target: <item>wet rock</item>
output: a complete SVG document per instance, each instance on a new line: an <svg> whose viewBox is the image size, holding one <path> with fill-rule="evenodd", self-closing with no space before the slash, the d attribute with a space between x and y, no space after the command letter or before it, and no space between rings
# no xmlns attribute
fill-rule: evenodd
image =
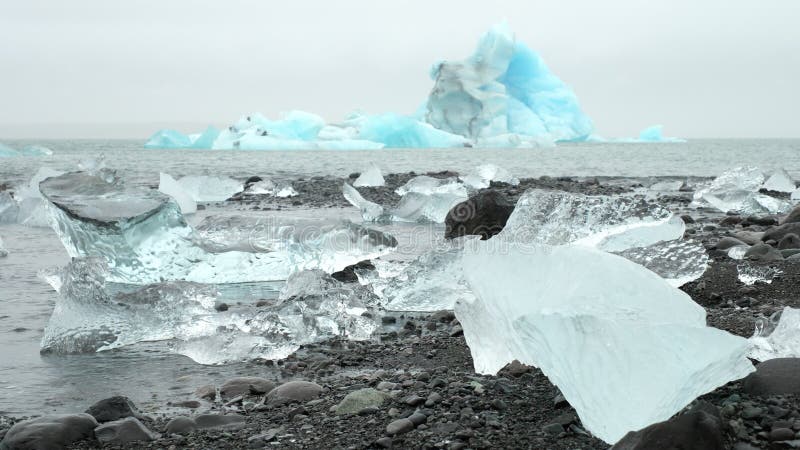
<svg viewBox="0 0 800 450"><path fill-rule="evenodd" d="M306 402L315 399L321 395L323 391L322 387L315 383L306 381L290 381L275 388L268 393L266 398L266 402L271 405L277 405L295 402Z"/></svg>
<svg viewBox="0 0 800 450"><path fill-rule="evenodd" d="M412 395L407 397L402 401L406 404L413 407L414 406L418 406L424 403L425 403L426 399L422 397L416 395Z"/></svg>
<svg viewBox="0 0 800 450"><path fill-rule="evenodd" d="M526 365L515 359L504 367L502 370L507 373L513 377L519 377L526 373L530 372L532 369L530 366Z"/></svg>
<svg viewBox="0 0 800 450"><path fill-rule="evenodd" d="M743 386L744 392L753 395L765 396L776 395L796 395L800 393L800 358L778 358L763 362L757 366L756 371L750 374L744 379Z"/></svg>
<svg viewBox="0 0 800 450"><path fill-rule="evenodd" d="M764 234L763 232L743 231L739 231L734 233L734 237L749 245L754 245L760 243Z"/></svg>
<svg viewBox="0 0 800 450"><path fill-rule="evenodd" d="M450 210L445 220L445 238L450 239L466 235L479 235L483 239L487 239L499 233L505 226L509 217L514 209L514 205L500 192L493 190L485 190L463 202L459 203Z"/></svg>
<svg viewBox="0 0 800 450"><path fill-rule="evenodd" d="M391 436L402 434L406 433L414 429L414 424L410 420L406 418L402 418L394 421L387 425L386 429L386 433Z"/></svg>
<svg viewBox="0 0 800 450"><path fill-rule="evenodd" d="M234 414L223 415L213 414L204 414L193 418L197 428L204 429L215 429L236 430L244 428L245 424L245 416Z"/></svg>
<svg viewBox="0 0 800 450"><path fill-rule="evenodd" d="M335 414L342 415L359 413L364 409L370 407L380 407L384 402L388 395L373 388L364 388L352 392L346 395L342 401L335 407Z"/></svg>
<svg viewBox="0 0 800 450"><path fill-rule="evenodd" d="M123 418L132 417L140 418L141 416L135 406L129 398L122 396L115 396L96 402L84 412L91 415L100 423L115 421Z"/></svg>
<svg viewBox="0 0 800 450"><path fill-rule="evenodd" d="M194 420L188 417L183 416L179 416L170 420L166 425L165 432L169 434L184 434L189 433L197 429L197 425Z"/></svg>
<svg viewBox="0 0 800 450"><path fill-rule="evenodd" d="M800 223L800 206L796 206L781 222L781 224L796 223Z"/></svg>
<svg viewBox="0 0 800 450"><path fill-rule="evenodd" d="M94 429L99 425L94 417L88 414L65 414L63 415L50 415L20 422L11 427L0 442L0 449L7 450L56 450L63 449L73 443L93 436Z"/></svg>
<svg viewBox="0 0 800 450"><path fill-rule="evenodd" d="M714 248L718 250L723 251L730 249L732 247L740 245L747 245L742 241L733 237L724 237L718 241Z"/></svg>
<svg viewBox="0 0 800 450"><path fill-rule="evenodd" d="M772 228L765 232L762 237L762 241L766 242L772 240L778 242L784 237L789 234L800 235L800 222L792 222Z"/></svg>
<svg viewBox="0 0 800 450"><path fill-rule="evenodd" d="M223 400L228 400L241 395L250 394L258 395L267 393L277 386L274 382L260 377L238 377L227 380L220 388L220 395Z"/></svg>
<svg viewBox="0 0 800 450"><path fill-rule="evenodd" d="M357 271L368 271L375 270L374 264L369 260L364 260L352 265L347 266L340 271L332 273L331 277L343 283L349 283L358 282Z"/></svg>
<svg viewBox="0 0 800 450"><path fill-rule="evenodd" d="M413 423L415 427L423 424L427 422L428 418L425 414L423 414L420 412L414 412L414 413L410 415L407 419Z"/></svg>
<svg viewBox="0 0 800 450"><path fill-rule="evenodd" d="M283 431L279 428L272 428L265 432L257 435L252 436L248 438L248 448L262 448L267 447L268 443L274 441L277 435Z"/></svg>
<svg viewBox="0 0 800 450"><path fill-rule="evenodd" d="M794 249L800 249L800 236L793 233L791 233L784 236L779 242L777 247L781 250Z"/></svg>
<svg viewBox="0 0 800 450"><path fill-rule="evenodd" d="M380 448L392 448L393 443L391 438L387 437L383 437L375 441L375 445Z"/></svg>
<svg viewBox="0 0 800 450"><path fill-rule="evenodd" d="M217 395L215 386L211 385L206 385L199 388L195 391L195 395L202 399L213 401L215 400Z"/></svg>
<svg viewBox="0 0 800 450"><path fill-rule="evenodd" d="M764 243L753 245L753 246L745 252L744 257L747 259L763 261L776 261L783 260L783 257L780 251L769 245Z"/></svg>
<svg viewBox="0 0 800 450"><path fill-rule="evenodd" d="M612 450L725 450L726 444L719 412L714 406L706 403L701 403L689 412L666 421L649 426L639 431L629 433L613 446Z"/></svg>
<svg viewBox="0 0 800 450"><path fill-rule="evenodd" d="M769 441L780 441L793 440L795 436L795 432L788 428L776 428L771 430L769 434Z"/></svg>
<svg viewBox="0 0 800 450"><path fill-rule="evenodd" d="M105 444L122 444L132 442L157 440L160 436L156 433L152 432L137 419L134 417L127 417L127 418L105 423L95 428L94 433L97 440Z"/></svg>

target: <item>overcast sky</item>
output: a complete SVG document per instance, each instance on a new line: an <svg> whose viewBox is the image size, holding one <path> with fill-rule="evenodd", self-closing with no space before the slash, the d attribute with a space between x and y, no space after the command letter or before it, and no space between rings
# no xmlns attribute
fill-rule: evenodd
<svg viewBox="0 0 800 450"><path fill-rule="evenodd" d="M411 113L424 100L433 84L428 76L430 64L439 59L461 59L471 53L480 34L494 23L507 19L519 38L541 54L554 72L574 88L585 111L593 118L598 133L607 136L631 136L647 125L663 123L667 135L690 137L800 137L800 0L674 0L664 1L618 0L555 1L417 0L393 1L363 0L208 1L204 0L0 0L0 137L147 137L155 128L174 127L186 132L212 124L224 126L246 113L258 111L270 116L292 109L308 110L334 122L353 110Z"/></svg>

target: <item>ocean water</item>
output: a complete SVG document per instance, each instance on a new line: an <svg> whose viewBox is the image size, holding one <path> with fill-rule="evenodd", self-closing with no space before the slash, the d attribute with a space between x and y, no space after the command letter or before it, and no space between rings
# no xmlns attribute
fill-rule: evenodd
<svg viewBox="0 0 800 450"><path fill-rule="evenodd" d="M79 161L104 155L108 166L134 183L156 185L160 170L175 176L211 174L243 179L255 174L281 180L318 175L346 176L375 163L388 172L456 170L463 173L480 164L490 162L506 168L518 177L541 176L715 176L727 168L743 165L755 165L767 172L782 167L800 180L800 140L698 140L683 144L567 144L552 148L529 150L478 150L474 149L420 150L255 152L227 151L143 150L141 141L3 141L14 148L33 143L50 147L54 156L33 158L0 158L0 183L18 184L25 181L42 166L63 170L76 170ZM115 394L129 395L147 411L163 410L169 401L188 399L195 388L208 383L219 383L234 375L277 376L273 369L260 365L201 366L182 356L169 354L163 345L152 343L91 355L56 356L39 354L39 342L56 298L52 288L36 276L39 270L66 264L69 258L52 230L2 224L0 233L11 255L0 259L0 414L18 415L81 411L97 400ZM414 241L414 251L404 253L403 257L412 257L431 245L442 232L437 226L427 230L430 234L420 240L418 227L411 228L395 225L385 230L398 237L403 248ZM356 220L356 211L334 210L330 211L289 211L281 214L309 215L331 214ZM224 212L212 208L203 215Z"/></svg>

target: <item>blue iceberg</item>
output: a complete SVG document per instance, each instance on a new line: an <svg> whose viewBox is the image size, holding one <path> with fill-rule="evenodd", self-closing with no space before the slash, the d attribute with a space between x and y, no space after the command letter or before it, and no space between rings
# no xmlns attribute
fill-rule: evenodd
<svg viewBox="0 0 800 450"><path fill-rule="evenodd" d="M0 143L0 157L22 157L31 156L35 157L40 156L52 156L53 152L51 149L37 145L30 145L25 147L20 150L16 150L6 145Z"/></svg>
<svg viewBox="0 0 800 450"><path fill-rule="evenodd" d="M687 142L683 139L674 137L667 137L663 136L663 125L654 125L647 128L643 129L640 133L638 140L640 142Z"/></svg>

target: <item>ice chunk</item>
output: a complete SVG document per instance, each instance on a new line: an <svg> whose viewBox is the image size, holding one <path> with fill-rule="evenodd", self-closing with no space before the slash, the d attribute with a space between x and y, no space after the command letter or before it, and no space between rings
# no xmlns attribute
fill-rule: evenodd
<svg viewBox="0 0 800 450"><path fill-rule="evenodd" d="M791 194L791 200L800 200L800 187Z"/></svg>
<svg viewBox="0 0 800 450"><path fill-rule="evenodd" d="M751 339L752 347L749 357L762 362L770 359L781 358L800 358L800 310L786 306L782 311L774 313L770 318L762 318L757 321L755 333Z"/></svg>
<svg viewBox="0 0 800 450"><path fill-rule="evenodd" d="M156 132L144 145L145 148L154 149L174 149L189 148L192 144L191 138L177 131L169 129L163 129Z"/></svg>
<svg viewBox="0 0 800 450"><path fill-rule="evenodd" d="M663 192L676 192L680 190L685 184L685 182L678 180L674 181L665 181L657 182L653 184L648 188L650 191Z"/></svg>
<svg viewBox="0 0 800 450"><path fill-rule="evenodd" d="M549 191L534 189L526 192L520 198L505 227L498 236L508 241L557 245L575 242L600 248L607 251L620 251L634 247L643 247L662 241L681 238L685 225L667 209L641 198L631 197L589 196L559 191Z"/></svg>
<svg viewBox="0 0 800 450"><path fill-rule="evenodd" d="M493 164L485 164L475 168L471 173L460 178L467 185L475 189L489 188L491 181L495 181L515 185L519 185L519 179L512 176L510 172L503 168Z"/></svg>
<svg viewBox="0 0 800 450"><path fill-rule="evenodd" d="M783 273L780 269L772 267L746 264L740 264L737 266L738 280L746 285L753 285L757 283L771 284L775 276L779 275Z"/></svg>
<svg viewBox="0 0 800 450"><path fill-rule="evenodd" d="M649 127L642 130L639 135L638 141L643 142L664 142L681 143L686 142L684 139L672 137L663 137L663 125L654 125Z"/></svg>
<svg viewBox="0 0 800 450"><path fill-rule="evenodd" d="M93 175L106 168L106 162L105 155L102 153L95 158L89 158L79 161L78 165L78 169L81 171L87 172Z"/></svg>
<svg viewBox="0 0 800 450"><path fill-rule="evenodd" d="M53 156L53 151L46 147L38 145L31 145L24 147L19 151L22 156Z"/></svg>
<svg viewBox="0 0 800 450"><path fill-rule="evenodd" d="M790 193L794 192L797 188L796 184L786 170L781 168L775 171L763 184L762 188L768 190L773 191Z"/></svg>
<svg viewBox="0 0 800 450"><path fill-rule="evenodd" d="M430 72L435 84L427 101L426 120L438 129L473 139L513 134L543 138L553 141L564 140L582 140L592 132L592 122L581 110L573 91L551 72L540 57L523 43L517 41L509 27L505 23L494 27L480 39L478 47L472 56L462 61L436 63Z"/></svg>
<svg viewBox="0 0 800 450"><path fill-rule="evenodd" d="M210 125L203 133L196 135L190 136L191 143L190 147L193 149L209 149L213 148L214 143L220 134L220 130Z"/></svg>
<svg viewBox="0 0 800 450"><path fill-rule="evenodd" d="M487 241L470 242L463 257L464 274L475 295L474 302L458 301L455 311L464 331L477 372L492 374L514 359L539 367L560 390L577 412L587 430L607 442L614 443L628 432L669 418L697 397L726 383L743 377L754 370L746 357L749 347L747 340L705 325L705 311L686 294L672 287L654 273L619 256L575 245L557 246L511 244L495 238Z"/></svg>
<svg viewBox="0 0 800 450"><path fill-rule="evenodd" d="M7 223L16 223L18 219L19 209L17 203L8 192L0 192L0 224Z"/></svg>
<svg viewBox="0 0 800 450"><path fill-rule="evenodd" d="M8 255L8 251L5 248L3 244L2 237L0 237L0 257L5 257Z"/></svg>
<svg viewBox="0 0 800 450"><path fill-rule="evenodd" d="M745 253L749 250L750 246L748 245L737 245L732 247L728 250L727 254L731 259L740 260L744 259Z"/></svg>
<svg viewBox="0 0 800 450"><path fill-rule="evenodd" d="M733 211L742 214L774 214L788 211L792 206L789 202L757 193L765 181L763 173L756 167L740 167L725 172L715 179L696 190L693 204L701 206L710 205L724 212Z"/></svg>
<svg viewBox="0 0 800 450"><path fill-rule="evenodd" d="M370 222L391 221L391 217L384 209L384 208L376 203L364 199L358 191L352 186L344 182L343 189L343 195L348 202L360 210L362 218L365 222Z"/></svg>
<svg viewBox="0 0 800 450"><path fill-rule="evenodd" d="M51 203L57 232L71 257L101 257L110 262L109 281L124 283L143 284L166 280L182 280L213 283L283 280L297 270L318 268L332 272L359 261L379 256L392 250L397 243L392 237L360 226L346 223L300 230L295 234L301 238L285 242L282 250L268 252L237 250L209 251L213 244L203 242L203 236L187 225L176 204L161 192L127 186L119 180L110 183L101 178L83 173L71 173L42 182L43 193ZM241 235L259 236L261 223L241 221L239 230L231 232L234 241ZM223 236L216 240L224 242L227 237Z"/></svg>
<svg viewBox="0 0 800 450"><path fill-rule="evenodd" d="M28 184L19 188L16 194L17 201L19 202L18 222L24 225L34 227L49 227L50 225L46 202L41 195L39 186L41 182L49 178L58 176L64 173L45 167L41 167L31 179Z"/></svg>
<svg viewBox="0 0 800 450"><path fill-rule="evenodd" d="M295 196L299 195L295 189L291 186L284 186L275 193L275 197L282 198L286 198Z"/></svg>
<svg viewBox="0 0 800 450"><path fill-rule="evenodd" d="M178 205L182 214L194 214L197 210L197 204L190 194L183 189L182 185L169 175L162 172L160 174L159 191L171 197Z"/></svg>
<svg viewBox="0 0 800 450"><path fill-rule="evenodd" d="M343 187L343 193L348 202L360 210L364 221L373 222L390 222L443 223L450 209L459 203L467 199L467 195L462 195L450 193L433 193L428 195L417 192L409 192L404 195L396 207L388 211L382 206L364 199L355 188L346 183Z"/></svg>
<svg viewBox="0 0 800 450"><path fill-rule="evenodd" d="M20 156L20 153L16 150L4 144L0 143L0 157L15 157Z"/></svg>
<svg viewBox="0 0 800 450"><path fill-rule="evenodd" d="M381 173L380 168L373 164L368 169L364 170L354 182L352 186L359 187L377 187L385 185L385 181Z"/></svg>
<svg viewBox="0 0 800 450"><path fill-rule="evenodd" d="M707 271L709 259L704 247L695 241L671 240L673 241L664 241L645 247L630 248L617 254L654 272L663 278L672 286L677 287L700 278Z"/></svg>
<svg viewBox="0 0 800 450"><path fill-rule="evenodd" d="M243 190L243 183L226 177L202 176L186 176L179 179L178 182L185 191L198 203L217 202L224 201Z"/></svg>
<svg viewBox="0 0 800 450"><path fill-rule="evenodd" d="M453 177L445 178L436 178L425 175L413 177L402 186L394 190L398 195L403 196L409 193L417 193L426 195L437 194L452 194L467 197L467 191L464 185L459 182L457 178Z"/></svg>

